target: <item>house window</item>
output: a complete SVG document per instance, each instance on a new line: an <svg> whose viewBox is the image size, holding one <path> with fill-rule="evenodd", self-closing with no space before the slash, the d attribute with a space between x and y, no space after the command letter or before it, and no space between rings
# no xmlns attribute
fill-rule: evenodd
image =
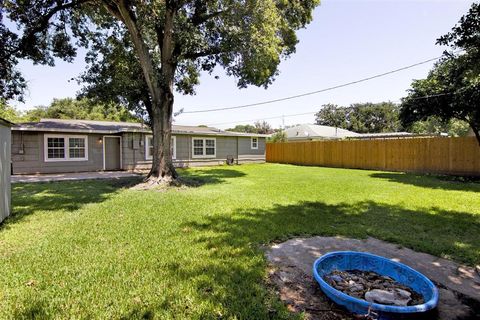
<svg viewBox="0 0 480 320"><path fill-rule="evenodd" d="M258 149L258 138L254 137L255 138L251 138L251 149Z"/></svg>
<svg viewBox="0 0 480 320"><path fill-rule="evenodd" d="M81 138L69 138L69 158L74 159L81 159L85 158L85 151L86 153L85 146L85 140L87 139Z"/></svg>
<svg viewBox="0 0 480 320"><path fill-rule="evenodd" d="M192 157L195 158L214 158L216 155L216 139L214 138L192 138Z"/></svg>
<svg viewBox="0 0 480 320"><path fill-rule="evenodd" d="M88 140L87 136L82 136L44 135L44 147L45 161L84 161L88 160Z"/></svg>
<svg viewBox="0 0 480 320"><path fill-rule="evenodd" d="M146 160L152 160L153 158L153 136L149 135L151 136L146 136L145 141L145 156ZM175 160L176 158L176 136L172 136L171 139L171 149L172 159Z"/></svg>

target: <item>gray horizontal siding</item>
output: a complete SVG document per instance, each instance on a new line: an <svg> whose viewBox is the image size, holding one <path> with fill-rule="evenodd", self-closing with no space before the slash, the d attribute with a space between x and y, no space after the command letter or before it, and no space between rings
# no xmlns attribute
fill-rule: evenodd
<svg viewBox="0 0 480 320"><path fill-rule="evenodd" d="M103 170L103 144L98 140L103 138L103 134L88 134L89 161L74 161L44 162L44 132L25 132L13 131L12 136L12 155L14 174L51 173L93 171ZM265 138L258 138L258 149L251 149L251 137L229 137L215 136L216 144L216 156L212 158L192 158L192 137L207 138L212 138L212 136L190 135L180 135L176 134L176 156L175 165L179 167L223 164L229 156L235 158L238 163L259 162L265 162ZM122 138L122 169L127 170L148 170L151 165L151 160L145 160L145 133L123 133ZM23 141L24 154L20 154Z"/></svg>
<svg viewBox="0 0 480 320"><path fill-rule="evenodd" d="M214 165L225 164L227 157L231 156L239 163L260 163L265 162L265 138L258 138L258 149L251 149L251 137L232 137L192 135L182 135L176 134L176 158L174 161L175 166L180 167ZM128 133L123 135L123 166L124 170L149 170L151 165L151 160L145 160L145 134L135 133ZM213 158L192 158L192 137L205 138L215 138L216 142L216 156ZM238 142L238 148L239 154L237 154L237 140ZM135 144L135 149L132 148Z"/></svg>
<svg viewBox="0 0 480 320"><path fill-rule="evenodd" d="M88 161L64 161L46 162L44 159L44 133L23 132L14 131L12 134L12 161L14 174L50 173L79 172L96 171L103 170L103 145L99 140L103 136L99 134L88 134ZM24 146L23 148L24 154L19 153L22 148L22 140ZM58 134L73 135L70 133L63 133L59 132L54 134Z"/></svg>

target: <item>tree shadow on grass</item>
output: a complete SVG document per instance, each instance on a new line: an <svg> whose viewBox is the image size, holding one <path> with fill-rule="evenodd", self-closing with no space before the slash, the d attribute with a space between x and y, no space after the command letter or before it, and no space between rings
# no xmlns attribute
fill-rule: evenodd
<svg viewBox="0 0 480 320"><path fill-rule="evenodd" d="M372 177L382 179L393 182L412 185L425 188L438 189L463 191L480 192L480 183L474 181L478 181L472 178L431 175L408 173L384 172L379 173L373 173L369 175Z"/></svg>
<svg viewBox="0 0 480 320"><path fill-rule="evenodd" d="M450 211L434 208L422 211L407 210L401 207L366 201L353 204L328 204L321 202L305 202L289 205L277 205L271 208L260 209L254 208L237 210L230 216L208 216L201 222L191 222L185 225L195 237L198 245L208 252L195 267L183 264L180 260L174 267L175 275L194 284L202 298L222 305L229 313L225 316L249 319L281 318L282 307L273 307L275 303L266 289L266 265L261 247L263 245L297 236L321 235L326 236L342 236L354 238L362 238L370 236L402 245L418 251L428 252L437 256L448 255L471 264L480 263L480 244L477 239L480 232L480 217L466 212Z"/></svg>
<svg viewBox="0 0 480 320"><path fill-rule="evenodd" d="M206 169L198 170L184 170L180 171L180 175L181 179L193 186L200 186L208 184L216 184L223 183L232 178L238 178L246 176L245 173L235 169L224 169L222 168L210 169Z"/></svg>
<svg viewBox="0 0 480 320"><path fill-rule="evenodd" d="M7 228L34 213L40 211L74 211L79 209L85 205L91 203L99 203L105 201L120 190L134 185L140 181L142 177L127 178L103 180L73 181L50 182L44 183L17 183L12 185L12 211L9 217L0 224L0 230Z"/></svg>

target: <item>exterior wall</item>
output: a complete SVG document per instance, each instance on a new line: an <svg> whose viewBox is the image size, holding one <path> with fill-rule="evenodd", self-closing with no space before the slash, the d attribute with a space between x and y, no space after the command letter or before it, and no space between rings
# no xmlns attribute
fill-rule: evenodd
<svg viewBox="0 0 480 320"><path fill-rule="evenodd" d="M124 133L122 136L122 165L124 170L143 170L149 169L151 165L151 161L145 159L145 135L140 133Z"/></svg>
<svg viewBox="0 0 480 320"><path fill-rule="evenodd" d="M88 134L88 161L66 161L44 162L44 132L12 131L12 158L14 174L61 173L76 172L99 171L103 170L103 143L99 141L105 137L101 134ZM237 137L190 135L176 135L176 158L174 162L175 166L180 167L216 165L224 164L229 156L233 157L237 163L265 162L265 138L258 138L258 149L251 149L251 137ZM151 166L151 160L146 160L145 139L146 135L142 133L123 133L122 138L122 169L131 171L136 170L149 170ZM192 141L192 137L205 138L216 138L216 156L212 158L192 158Z"/></svg>
<svg viewBox="0 0 480 320"><path fill-rule="evenodd" d="M10 174L11 170L10 166L11 152L11 134L10 127L5 126L0 122L0 222L4 220L10 213L11 207L11 181Z"/></svg>
<svg viewBox="0 0 480 320"><path fill-rule="evenodd" d="M79 172L98 171L103 170L103 143L99 141L104 138L102 134L86 134L88 137L88 160L84 161L64 161L46 162L44 158L44 133L40 132L28 132L12 131L12 152L13 174L58 173ZM73 135L70 133L65 133L59 132L53 134L58 134Z"/></svg>
<svg viewBox="0 0 480 320"><path fill-rule="evenodd" d="M225 164L228 156L233 157L239 164L244 163L261 163L265 162L265 138L258 138L258 149L251 149L251 137L233 137L190 135L182 135L176 134L176 158L173 163L177 167L204 166ZM151 166L151 160L146 160L145 155L145 134L135 133L125 133L123 136L123 170L149 170ZM215 138L216 142L216 156L213 158L196 158L192 157L192 137L205 138Z"/></svg>
<svg viewBox="0 0 480 320"><path fill-rule="evenodd" d="M238 163L255 163L259 162L261 163L265 162L266 139L262 137L258 139L258 149L251 149L251 137L238 137L239 149Z"/></svg>

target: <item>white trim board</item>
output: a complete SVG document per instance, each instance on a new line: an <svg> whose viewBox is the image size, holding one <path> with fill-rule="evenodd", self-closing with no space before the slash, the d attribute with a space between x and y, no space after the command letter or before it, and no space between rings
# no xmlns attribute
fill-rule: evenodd
<svg viewBox="0 0 480 320"><path fill-rule="evenodd" d="M212 159L216 158L216 154L217 144L216 138L204 137L192 137L191 144L192 149L191 150L192 159L212 158ZM195 155L194 148L195 148L194 144L194 140L203 140L203 154L201 155ZM214 142L214 154L212 155L207 155L206 152L206 140L213 140Z"/></svg>
<svg viewBox="0 0 480 320"><path fill-rule="evenodd" d="M254 150L258 150L259 142L259 138L257 137L251 137L251 149ZM253 146L254 142L253 140L255 139L256 141L256 147Z"/></svg>
<svg viewBox="0 0 480 320"><path fill-rule="evenodd" d="M44 139L43 143L44 143L43 149L44 153L44 162L67 162L84 161L88 161L89 147L88 141L89 135L75 135L53 134L44 134ZM51 158L53 159L48 158L48 138L64 138L64 158ZM84 139L85 143L85 158L69 158L69 138L77 138Z"/></svg>
<svg viewBox="0 0 480 320"><path fill-rule="evenodd" d="M148 151L150 147L149 138L153 138L153 135L145 135L145 143L144 141L145 149L145 160L149 161L153 160L153 157L152 156L148 156ZM172 154L172 160L176 160L177 145L176 142L176 136L172 135L171 138Z"/></svg>

